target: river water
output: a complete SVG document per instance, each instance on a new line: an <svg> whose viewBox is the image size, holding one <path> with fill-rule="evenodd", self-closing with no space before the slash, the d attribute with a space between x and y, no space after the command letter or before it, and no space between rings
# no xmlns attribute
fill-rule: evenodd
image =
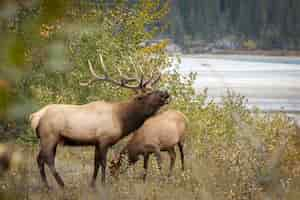
<svg viewBox="0 0 300 200"><path fill-rule="evenodd" d="M226 94L227 88L243 95L248 99L248 107L251 108L255 106L265 111L282 111L290 113L300 113L300 57L278 57L256 56L226 55L181 55L180 73L196 72L199 74L195 83L195 87L198 91L208 87L208 96L217 100L215 101L220 101L221 97Z"/></svg>

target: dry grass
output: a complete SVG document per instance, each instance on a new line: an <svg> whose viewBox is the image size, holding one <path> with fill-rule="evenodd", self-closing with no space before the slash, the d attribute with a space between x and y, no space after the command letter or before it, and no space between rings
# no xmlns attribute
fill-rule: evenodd
<svg viewBox="0 0 300 200"><path fill-rule="evenodd" d="M43 187L41 181L35 159L38 150L37 146L23 146L19 147L24 159L19 167L11 170L8 174L2 176L0 183L1 191L0 195L1 199L31 199L35 200L40 199L50 200L59 199L129 199L205 199L205 200L216 199L299 199L300 195L300 166L296 167L292 167L296 176L288 177L293 173L288 171L282 171L282 168L278 166L271 169L267 168L272 165L262 163L271 163L275 160L282 159L276 157L282 157L280 150L282 146L277 146L271 154L265 152L261 153L251 150L251 145L239 142L231 145L221 144L207 144L205 149L198 153L195 150L198 143L193 140L188 140L186 143L185 156L186 154L186 171L182 172L180 168L179 155L178 153L173 176L167 177L168 168L169 162L168 157L165 153L163 159L164 162L162 174L157 170L155 159L152 157L147 182L145 183L141 180L142 168L142 161L122 175L118 179L108 176L107 182L106 186L102 186L98 176L96 189L91 189L88 184L91 179L93 167L93 148L85 147L60 147L57 154L56 165L67 186L63 191L57 185L49 170L47 170L48 179L53 188L49 191ZM270 162L264 162L264 160L256 160L261 156L267 156ZM264 166L264 169L258 169L259 166Z"/></svg>
<svg viewBox="0 0 300 200"><path fill-rule="evenodd" d="M190 129L185 144L185 150L186 170L182 173L180 163L178 148L175 168L171 177L167 177L169 165L169 157L163 153L163 169L161 173L157 168L155 159L151 157L151 163L146 183L143 182L141 177L143 172L142 160L123 174L118 179L111 177L107 171L107 186L100 185L100 175L97 180L96 189L92 189L88 186L92 176L93 166L94 149L90 147L59 147L56 159L56 166L66 184L66 188L62 191L56 183L49 170L47 169L48 180L53 189L48 191L42 185L36 162L36 157L39 145L17 145L23 159L18 166L14 166L10 172L1 176L0 183L0 199L31 199L35 200L40 199L50 200L59 199L86 199L90 200L97 199L126 199L130 200L141 199L181 199L226 200L230 199L235 200L280 200L284 199L293 200L300 200L300 138L296 134L292 123L284 114L268 115L254 114L230 112L238 108L225 107L221 109L213 107L196 116L198 120L190 121ZM125 141L115 146L114 150L119 151L123 146ZM111 160L111 151L107 160Z"/></svg>
<svg viewBox="0 0 300 200"><path fill-rule="evenodd" d="M100 182L100 176L98 177L96 189L92 189L88 186L91 179L93 167L93 148L85 147L60 147L57 154L56 165L59 172L62 176L67 186L64 190L61 190L56 183L49 170L46 171L50 184L53 188L49 191L43 187L40 177L35 159L37 152L37 147L29 147L23 146L21 151L25 160L19 168L13 170L4 176L1 181L2 195L5 200L5 194L7 199L121 199L159 199L163 198L174 199L184 199L182 198L195 199L198 195L198 181L187 183L191 178L192 162L188 162L192 159L192 154L189 152L186 153L187 165L187 170L181 173L179 158L177 160L173 176L168 178L167 175L169 161L168 156L164 154L164 168L161 175L159 171L156 167L155 159L151 159L151 163L148 175L148 179L146 183L142 182L141 175L143 171L142 166L142 161L122 175L118 179L108 176L107 182L106 186L102 186Z"/></svg>

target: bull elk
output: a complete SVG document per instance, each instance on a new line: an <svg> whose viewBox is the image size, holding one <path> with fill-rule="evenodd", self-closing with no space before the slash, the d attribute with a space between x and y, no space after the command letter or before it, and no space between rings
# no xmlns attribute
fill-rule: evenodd
<svg viewBox="0 0 300 200"><path fill-rule="evenodd" d="M176 157L175 146L178 145L180 151L181 161L181 166L184 171L184 162L183 141L185 136L187 124L187 119L183 113L174 110L170 110L156 115L146 120L144 124L134 133L127 144L122 150L119 155L112 160L110 164L110 171L112 175L116 175L118 173L125 155L127 152L129 165L132 165L138 161L140 155L144 157L144 168L145 172L143 178L145 182L148 166L149 155L153 153L156 157L159 169L161 169L161 151L167 151L170 158L170 163L169 174L170 176L173 169Z"/></svg>
<svg viewBox="0 0 300 200"><path fill-rule="evenodd" d="M90 186L94 187L100 164L101 166L102 175L101 177L102 183L105 183L105 177L107 154L109 148L121 139L141 126L145 120L153 115L164 105L168 103L169 94L165 91L155 90L150 90L154 84L158 82L160 78L160 73L156 76L152 73L151 78L145 81L143 77L128 78L120 73L121 79L120 81L112 79L108 74L101 55L99 55L104 75L97 75L90 61L88 61L89 70L94 78L82 85L88 85L98 80L103 81L107 81L115 85L142 93L129 100L122 102L113 102L97 101L82 105L76 105L54 104L46 106L39 111L31 115L31 125L36 131L37 136L40 140L40 150L37 157L37 161L41 177L44 184L49 187L46 176L44 167L46 163L59 186L63 187L64 183L57 171L55 167L55 161L56 149L58 144L77 146L90 145L95 146L94 168L93 177Z"/></svg>

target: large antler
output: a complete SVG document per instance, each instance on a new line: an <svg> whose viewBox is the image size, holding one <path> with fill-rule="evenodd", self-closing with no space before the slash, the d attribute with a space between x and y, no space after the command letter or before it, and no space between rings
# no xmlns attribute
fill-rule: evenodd
<svg viewBox="0 0 300 200"><path fill-rule="evenodd" d="M145 81L143 74L144 76L144 73L141 67L139 66L138 66L140 73L141 71L141 76L139 84L140 88L143 88L143 90L150 90L154 89L151 87L153 86L159 81L161 77L161 73L159 71L157 74L155 79L154 72L154 70L151 71L151 74L150 79L146 80ZM138 76L138 71L135 64L133 62L131 57L129 57L129 59L133 68L134 68L136 75L137 78Z"/></svg>
<svg viewBox="0 0 300 200"><path fill-rule="evenodd" d="M134 90L136 92L140 91L144 92L152 89L152 86L158 82L161 76L160 72L154 80L153 70L151 73L151 76L149 80L144 80L144 74L140 68L141 73L141 77L138 76L138 73L132 61L132 63L136 73L136 77L135 78L131 78L123 74L120 69L117 68L117 70L121 79L120 81L110 78L109 74L105 65L101 54L99 54L100 63L102 68L103 72L104 75L101 76L96 73L90 60L88 60L88 63L89 69L93 77L93 79L92 79L87 82L81 82L80 85L85 86L89 85L96 81L100 80L101 81L106 81L118 86L125 88ZM133 83L131 82L135 82L138 84L134 85L128 83Z"/></svg>

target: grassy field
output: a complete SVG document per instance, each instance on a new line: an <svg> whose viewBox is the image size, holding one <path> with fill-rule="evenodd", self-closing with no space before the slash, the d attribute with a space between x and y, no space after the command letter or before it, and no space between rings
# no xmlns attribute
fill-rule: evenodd
<svg viewBox="0 0 300 200"><path fill-rule="evenodd" d="M97 185L95 189L89 188L89 183L91 179L93 167L93 156L94 150L90 147L60 147L57 154L56 165L59 172L62 176L66 184L66 188L63 190L59 188L49 170L46 171L52 190L48 191L42 184L35 158L37 154L37 147L32 147L24 146L20 149L24 159L21 165L17 171L13 170L2 178L1 184L2 192L6 191L6 199L160 199L164 198L171 199L197 199L200 194L201 182L196 174L192 174L193 171L197 171L197 165L193 164L193 154L191 149L186 149L186 171L182 172L180 166L179 154L178 154L173 176L167 177L168 168L169 162L167 154L163 154L164 163L162 172L159 171L154 158L151 159L151 166L148 173L148 179L145 184L140 176L143 174L142 161L138 162L137 165L131 168L125 173L121 175L118 179L108 176L106 185L104 186L100 183L101 169L99 172L99 176L97 180Z"/></svg>
<svg viewBox="0 0 300 200"><path fill-rule="evenodd" d="M255 164L260 162L255 152L253 152L241 143L239 145L233 144L229 147L224 144L216 146L206 144L208 148L199 153L195 145L199 145L190 137L186 142L185 146L186 164L186 170L182 172L180 166L178 150L176 162L174 171L172 177L167 177L169 161L167 154L163 153L163 169L161 173L158 169L154 157L151 157L151 162L146 183L142 181L141 176L143 172L142 161L139 161L136 166L132 167L118 178L114 178L108 175L106 185L102 186L100 182L100 175L97 180L97 185L95 189L89 188L89 183L91 179L93 167L93 158L94 150L90 147L59 147L56 159L56 165L66 184L66 188L63 190L59 188L49 170L46 171L52 189L48 190L43 187L36 162L36 157L38 149L38 145L30 146L17 145L16 147L22 157L18 167L13 168L9 173L1 177L0 185L1 191L0 195L1 199L31 199L35 200L42 199L48 200L53 199L86 199L90 200L97 199L179 199L202 199L206 200L221 199L299 199L300 195L300 165L286 170L293 170L296 176L292 177L287 176L292 173L282 171L281 167L276 166L262 174ZM275 147L273 153L266 155L269 161L274 164L282 155L284 144ZM114 150L117 151L125 144L118 144ZM110 151L108 160L112 160ZM250 161L251 157L254 161ZM267 165L263 165L265 169Z"/></svg>

